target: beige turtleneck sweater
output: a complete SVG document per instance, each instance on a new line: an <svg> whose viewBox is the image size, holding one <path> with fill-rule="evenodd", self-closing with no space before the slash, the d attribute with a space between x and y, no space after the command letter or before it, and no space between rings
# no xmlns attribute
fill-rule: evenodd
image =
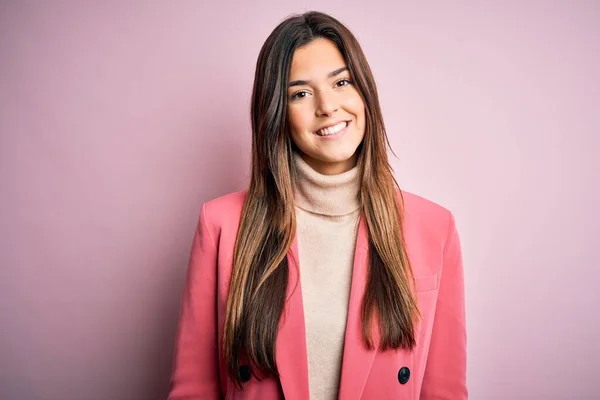
<svg viewBox="0 0 600 400"><path fill-rule="evenodd" d="M358 196L360 183L357 168L338 175L322 175L311 168L298 153L294 153L297 176L295 184L295 197L300 274L305 318L310 400L337 400L342 360L346 320L360 207Z"/></svg>

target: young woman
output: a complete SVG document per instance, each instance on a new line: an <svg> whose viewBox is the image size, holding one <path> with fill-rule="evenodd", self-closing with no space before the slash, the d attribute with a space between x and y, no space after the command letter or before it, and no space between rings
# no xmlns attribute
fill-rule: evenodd
<svg viewBox="0 0 600 400"><path fill-rule="evenodd" d="M387 157L387 139L374 78L357 40L345 26L326 14L312 12L288 18L275 28L261 49L257 63L251 107L252 131L252 172L249 190L222 196L203 205L192 249L181 309L169 399L345 400L360 399L466 399L466 342L462 262L459 240L452 214L440 206L398 188Z"/></svg>

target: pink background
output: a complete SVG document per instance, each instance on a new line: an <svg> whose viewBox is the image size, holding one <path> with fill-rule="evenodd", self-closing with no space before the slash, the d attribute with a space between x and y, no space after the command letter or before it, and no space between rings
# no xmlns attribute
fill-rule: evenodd
<svg viewBox="0 0 600 400"><path fill-rule="evenodd" d="M472 399L600 399L600 290L600 211L600 75L600 4L593 1L468 2L407 2L261 1L246 5L229 2L81 2L53 1L1 2L0 13L0 399L161 399L166 396L179 303L192 236L201 202L246 185L250 157L249 100L256 56L267 35L286 14L313 9L329 12L348 24L361 41L378 83L391 143L398 156L393 162L400 185L446 206L455 213L463 244L466 277L468 330L468 381Z"/></svg>

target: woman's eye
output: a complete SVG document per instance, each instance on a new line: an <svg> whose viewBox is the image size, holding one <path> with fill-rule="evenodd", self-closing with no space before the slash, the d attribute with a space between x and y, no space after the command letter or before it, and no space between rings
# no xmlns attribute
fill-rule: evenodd
<svg viewBox="0 0 600 400"><path fill-rule="evenodd" d="M301 91L297 92L292 95L292 99L300 99L306 97L307 93L304 91Z"/></svg>
<svg viewBox="0 0 600 400"><path fill-rule="evenodd" d="M348 79L341 79L341 80L336 82L336 86L340 87L345 86L351 83L352 82Z"/></svg>

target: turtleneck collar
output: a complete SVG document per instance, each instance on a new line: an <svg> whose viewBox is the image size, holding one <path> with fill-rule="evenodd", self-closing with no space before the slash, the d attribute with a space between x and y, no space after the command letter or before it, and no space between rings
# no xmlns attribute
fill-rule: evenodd
<svg viewBox="0 0 600 400"><path fill-rule="evenodd" d="M335 175L324 175L316 171L304 161L298 152L294 151L293 156L294 162L296 169L296 180L294 189L295 199L295 205L300 208L313 213L330 216L340 216L352 213L360 208L359 194L360 184L359 170L357 166L346 172Z"/></svg>

